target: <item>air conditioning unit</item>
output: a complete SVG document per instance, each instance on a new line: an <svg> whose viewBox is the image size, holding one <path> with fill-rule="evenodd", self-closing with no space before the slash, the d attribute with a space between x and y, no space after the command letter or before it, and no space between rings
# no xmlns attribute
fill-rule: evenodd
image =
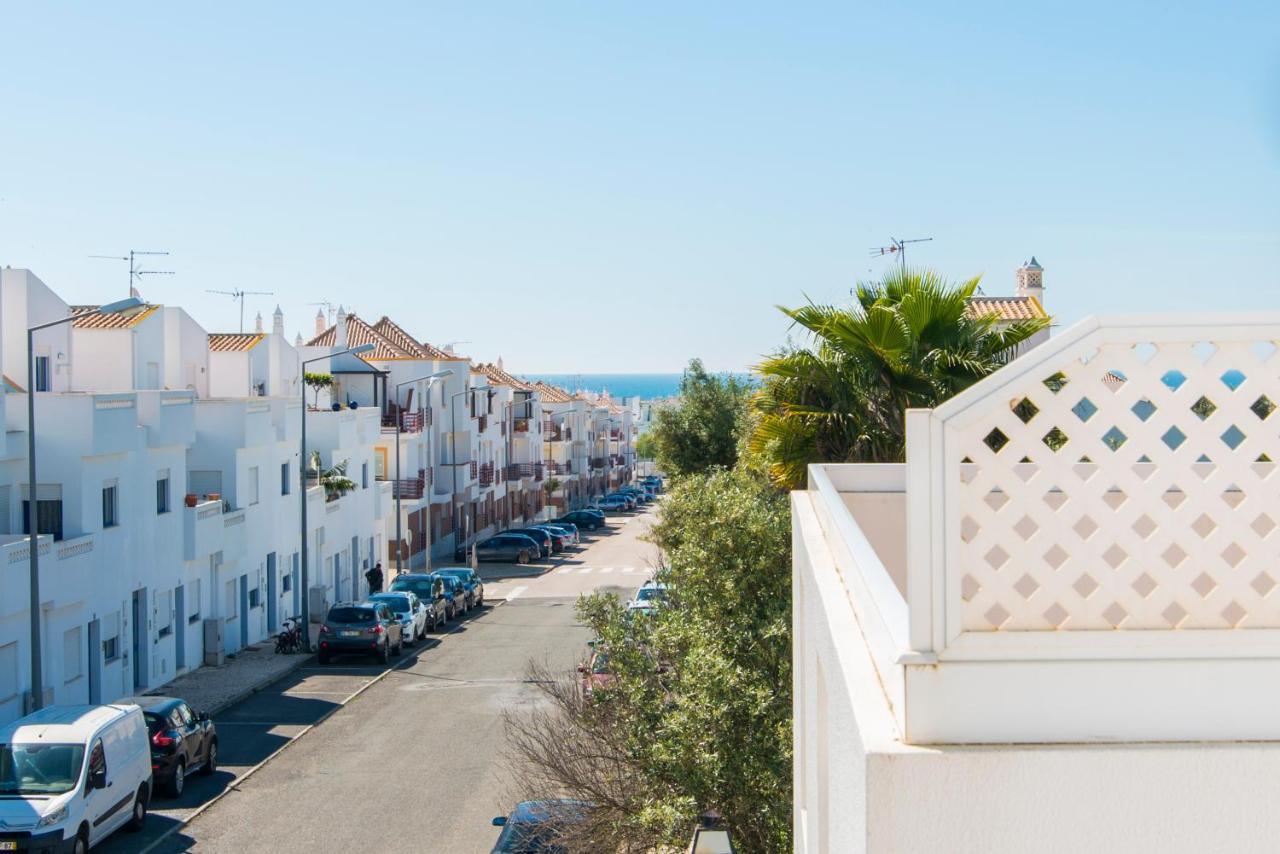
<svg viewBox="0 0 1280 854"><path fill-rule="evenodd" d="M322 585L310 587L308 600L309 610L309 619L311 623L322 623L327 614L330 603L327 598L328 588Z"/></svg>
<svg viewBox="0 0 1280 854"><path fill-rule="evenodd" d="M204 656L203 660L205 665L216 666L223 665L225 658L224 645L225 617L208 617L203 620L204 634Z"/></svg>

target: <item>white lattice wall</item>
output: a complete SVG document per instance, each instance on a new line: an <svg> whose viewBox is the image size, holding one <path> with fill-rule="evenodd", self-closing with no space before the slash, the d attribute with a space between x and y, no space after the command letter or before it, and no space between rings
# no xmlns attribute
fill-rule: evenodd
<svg viewBox="0 0 1280 854"><path fill-rule="evenodd" d="M1208 327L1166 323L1149 331L1132 322L1103 324L1047 351L1031 369L1014 362L1011 381L987 381L938 411L945 451L928 464L941 465L947 527L946 598L949 624L965 632L1025 630L1156 630L1280 628L1280 477L1274 472L1280 457L1280 379L1279 328L1254 321Z"/></svg>

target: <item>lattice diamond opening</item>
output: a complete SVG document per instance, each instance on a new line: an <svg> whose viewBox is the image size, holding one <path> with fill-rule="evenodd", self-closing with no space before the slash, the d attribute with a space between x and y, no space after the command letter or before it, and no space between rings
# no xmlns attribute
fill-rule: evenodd
<svg viewBox="0 0 1280 854"><path fill-rule="evenodd" d="M1103 435L1103 441L1110 450L1115 451L1124 445L1128 438L1126 434L1117 427L1114 426Z"/></svg>
<svg viewBox="0 0 1280 854"><path fill-rule="evenodd" d="M983 441L992 452L997 453L1007 445L1009 440L1005 434L997 428L993 428Z"/></svg>
<svg viewBox="0 0 1280 854"><path fill-rule="evenodd" d="M1237 627L1244 619L1247 615L1247 611L1238 602L1232 601L1221 611L1222 618L1233 628Z"/></svg>
<svg viewBox="0 0 1280 854"><path fill-rule="evenodd" d="M1276 404L1268 397L1265 394L1258 397L1250 406L1250 410L1261 420L1265 420L1276 410Z"/></svg>
<svg viewBox="0 0 1280 854"><path fill-rule="evenodd" d="M1087 574L1082 574L1072 585L1073 589L1083 598L1086 599L1098 589L1099 585L1092 577Z"/></svg>
<svg viewBox="0 0 1280 854"><path fill-rule="evenodd" d="M1058 544L1054 544L1043 556L1044 561L1055 570L1060 569L1063 564L1068 560L1069 556L1067 552Z"/></svg>
<svg viewBox="0 0 1280 854"><path fill-rule="evenodd" d="M1113 602L1108 608L1103 611L1102 616L1111 624L1113 628L1119 628L1120 626L1129 615L1127 611L1117 602Z"/></svg>
<svg viewBox="0 0 1280 854"><path fill-rule="evenodd" d="M1260 596L1265 598L1277 585L1276 581L1268 572L1262 571L1249 584Z"/></svg>
<svg viewBox="0 0 1280 854"><path fill-rule="evenodd" d="M1072 407L1072 411L1081 422L1088 422L1099 409L1088 397L1083 397Z"/></svg>
<svg viewBox="0 0 1280 854"><path fill-rule="evenodd" d="M1229 369L1220 376L1220 381L1232 391L1236 390L1244 383L1247 378L1245 374L1237 369Z"/></svg>
<svg viewBox="0 0 1280 854"><path fill-rule="evenodd" d="M1142 421L1145 422L1158 411L1156 405L1146 398L1142 398L1133 404L1130 408L1131 412Z"/></svg>
<svg viewBox="0 0 1280 854"><path fill-rule="evenodd" d="M1042 380L1042 384L1050 391L1055 394L1061 391L1070 382L1065 374L1059 371Z"/></svg>
<svg viewBox="0 0 1280 854"><path fill-rule="evenodd" d="M1171 450L1176 450L1183 444L1186 439L1186 435L1175 424L1162 435L1161 439L1166 446Z"/></svg>
<svg viewBox="0 0 1280 854"><path fill-rule="evenodd" d="M1264 512L1258 515L1250 524L1250 526L1258 536L1265 539L1276 527L1276 522L1267 514Z"/></svg>
<svg viewBox="0 0 1280 854"><path fill-rule="evenodd" d="M1208 419L1219 408L1210 399L1205 396L1201 396L1191 405L1191 411L1203 421Z"/></svg>
<svg viewBox="0 0 1280 854"><path fill-rule="evenodd" d="M1023 397L1013 408L1014 414L1025 424L1031 421L1040 410L1030 399Z"/></svg>
<svg viewBox="0 0 1280 854"><path fill-rule="evenodd" d="M1148 539L1157 529L1157 523L1149 516L1143 513L1131 526L1132 530L1136 533L1144 540Z"/></svg>
<svg viewBox="0 0 1280 854"><path fill-rule="evenodd" d="M1231 425L1228 429L1221 434L1220 438L1230 449L1235 450L1242 444L1247 437L1237 426Z"/></svg>
<svg viewBox="0 0 1280 854"><path fill-rule="evenodd" d="M1217 524L1212 517L1207 514L1202 514L1190 525L1193 531L1202 538L1206 538L1217 528Z"/></svg>
<svg viewBox="0 0 1280 854"><path fill-rule="evenodd" d="M1142 598L1146 598L1157 588L1158 584L1151 576L1144 572L1130 585Z"/></svg>
<svg viewBox="0 0 1280 854"><path fill-rule="evenodd" d="M1098 529L1098 524L1090 517L1086 515L1081 517L1073 526L1073 530L1079 535L1082 540L1088 540Z"/></svg>
<svg viewBox="0 0 1280 854"><path fill-rule="evenodd" d="M1025 599L1029 599L1041 586L1033 577L1028 574L1024 574L1014 585L1014 589Z"/></svg>
<svg viewBox="0 0 1280 854"><path fill-rule="evenodd" d="M1176 391L1186 382L1187 378L1185 374L1178 370L1169 370L1160 377L1160 381L1168 388L1172 391Z"/></svg>
<svg viewBox="0 0 1280 854"><path fill-rule="evenodd" d="M1042 437L1042 442L1055 453L1060 450L1068 443L1069 439L1067 435L1056 426Z"/></svg>

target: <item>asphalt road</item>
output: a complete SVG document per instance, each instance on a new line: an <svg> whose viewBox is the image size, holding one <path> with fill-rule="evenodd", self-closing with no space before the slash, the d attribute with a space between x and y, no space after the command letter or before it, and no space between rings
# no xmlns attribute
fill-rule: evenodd
<svg viewBox="0 0 1280 854"><path fill-rule="evenodd" d="M579 593L602 588L628 595L650 574L657 551L639 540L651 516L651 511L610 519L609 530L583 536L583 545L547 564L531 567L483 565L488 604L408 651L388 668L345 657L324 668L312 663L217 716L222 767L213 777L192 777L181 801L157 800L142 834L118 834L98 849L105 852L246 851L305 852L397 848L433 852L487 852L497 835L490 819L510 810L509 794L519 788L506 764L502 711L540 702L538 688L525 680L531 659L570 669L581 659L589 635L575 620L572 607Z"/></svg>

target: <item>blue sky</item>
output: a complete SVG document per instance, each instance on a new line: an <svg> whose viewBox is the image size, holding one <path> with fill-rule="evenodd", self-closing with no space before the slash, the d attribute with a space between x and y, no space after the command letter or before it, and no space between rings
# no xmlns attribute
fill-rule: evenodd
<svg viewBox="0 0 1280 854"><path fill-rule="evenodd" d="M1275 308L1280 258L1280 7L1273 3L950 4L548 3L470 4L217 4L198 10L170 6L5 4L0 72L0 263L30 267L71 302L123 296L124 268L86 255L167 248L175 275L143 283L147 299L182 305L213 332L236 329L236 304L206 288L275 291L248 303L247 315L282 304L289 334L311 329L317 299L349 304L365 316L394 315L419 336L527 372L668 371L699 355L714 369L739 370L785 340L788 327L773 305L846 298L850 285L883 269L866 251L891 237L934 237L911 257L956 278L984 272L987 294L1010 291L1015 267L1033 253L1046 266L1047 306L1066 324L1094 312Z"/></svg>

